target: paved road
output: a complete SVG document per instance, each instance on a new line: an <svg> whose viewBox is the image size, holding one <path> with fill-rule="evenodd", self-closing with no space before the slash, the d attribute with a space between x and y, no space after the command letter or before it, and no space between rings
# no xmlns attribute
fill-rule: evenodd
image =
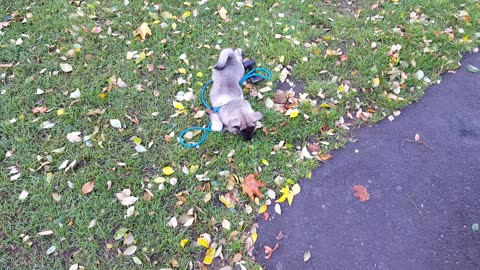
<svg viewBox="0 0 480 270"><path fill-rule="evenodd" d="M370 128L361 128L353 132L353 137L359 141L347 145L344 149L333 153L334 158L313 172L313 180L301 181L302 193L296 196L292 207L282 207L283 212L281 217L270 210L271 218L267 222L259 217L258 239L256 245L257 258L267 270L328 269L463 269L480 269L480 231L472 231L472 223L480 223L480 74L473 74L466 70L468 63L480 67L480 53L465 56L462 67L456 74L446 74L439 85L430 87L421 101L408 107L392 122L385 120ZM357 184L365 185L370 193L370 201L361 203L354 197L351 188ZM264 260L263 245L274 246L277 241L281 245L269 260ZM412 140L417 132L433 151L419 143L409 142L401 143L407 138ZM302 256L306 250L311 250L311 259L305 263ZM274 238L281 230L285 239L278 241Z"/></svg>

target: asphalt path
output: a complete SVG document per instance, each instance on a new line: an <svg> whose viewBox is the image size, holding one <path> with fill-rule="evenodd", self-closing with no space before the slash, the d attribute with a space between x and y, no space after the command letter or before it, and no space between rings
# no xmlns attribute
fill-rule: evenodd
<svg viewBox="0 0 480 270"><path fill-rule="evenodd" d="M352 137L357 141L334 153L332 158L313 172L313 179L301 181L302 192L296 196L292 207L282 206L282 215L277 215L270 206L270 220L258 219L259 227L255 250L257 260L268 270L331 269L480 269L480 231L472 230L472 224L480 222L480 73L474 74L465 68L470 64L480 68L480 53L466 55L462 61L462 66L455 74L449 73L444 75L440 84L431 86L420 101L404 109L394 121L384 120L372 127L363 127L353 131ZM353 196L352 186L360 184L366 186L371 196L367 202L361 202ZM264 257L263 245L273 246L277 243L279 247L267 261ZM311 258L305 263L303 254L310 250ZM275 240L280 231L285 237L281 240ZM415 136L418 132L420 141L415 142Z"/></svg>

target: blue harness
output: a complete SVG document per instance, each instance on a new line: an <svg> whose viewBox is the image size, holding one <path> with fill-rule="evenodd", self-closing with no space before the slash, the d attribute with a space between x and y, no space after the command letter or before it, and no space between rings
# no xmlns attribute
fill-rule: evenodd
<svg viewBox="0 0 480 270"><path fill-rule="evenodd" d="M182 146L192 148L197 147L203 143L207 139L208 133L213 131L211 128L211 124L210 122L207 128L198 126L192 127L186 129L181 132L178 138L179 141ZM270 72L266 69L262 68L255 68L246 73L239 82L239 84L243 84L244 82L250 78L258 76L265 80L269 80L272 76ZM190 131L194 131L195 130L205 131L202 137L198 142L194 143L186 143L183 138L186 133ZM202 102L205 107L215 113L219 111L221 107L212 107L206 102L205 98L205 94L208 86L214 82L210 80L202 87L201 98ZM266 73L265 74L255 73L257 72L261 72Z"/></svg>

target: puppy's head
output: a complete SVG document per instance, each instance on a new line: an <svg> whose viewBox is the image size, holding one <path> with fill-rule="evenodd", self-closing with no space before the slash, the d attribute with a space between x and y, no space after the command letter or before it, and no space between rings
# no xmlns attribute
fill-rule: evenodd
<svg viewBox="0 0 480 270"><path fill-rule="evenodd" d="M219 112L211 115L212 127L213 130L218 131L224 129L232 133L237 134L241 136L246 140L251 140L254 134L256 127L256 122L263 118L263 113L253 110L248 102L244 100L240 100L237 102L233 102L222 107Z"/></svg>

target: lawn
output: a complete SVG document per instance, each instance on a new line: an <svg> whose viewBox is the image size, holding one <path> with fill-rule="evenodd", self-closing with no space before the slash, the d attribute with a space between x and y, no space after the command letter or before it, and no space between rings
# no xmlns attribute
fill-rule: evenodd
<svg viewBox="0 0 480 270"><path fill-rule="evenodd" d="M474 51L480 40L480 1L449 0L336 1L332 0L278 1L115 1L12 1L0 0L0 185L0 269L157 269L161 268L260 269L251 256L256 236L254 221L268 207L288 207L288 200L301 195L295 183L308 178L312 169L331 158L331 152L349 142L349 130L365 123L373 123L387 117L392 121L400 114L400 109L420 98L427 86L438 81L442 73L456 69L462 53ZM251 143L229 133L211 133L199 148L185 148L178 143L177 136L187 127L208 125L208 115L200 100L201 86L208 81L220 50L229 47L241 47L245 55L273 73L272 80L244 86L246 96L255 108L266 116ZM254 177L266 184L260 189L264 196L253 200L243 193L242 181ZM276 91L278 81L295 86L301 93ZM189 134L195 142L200 134Z"/></svg>

